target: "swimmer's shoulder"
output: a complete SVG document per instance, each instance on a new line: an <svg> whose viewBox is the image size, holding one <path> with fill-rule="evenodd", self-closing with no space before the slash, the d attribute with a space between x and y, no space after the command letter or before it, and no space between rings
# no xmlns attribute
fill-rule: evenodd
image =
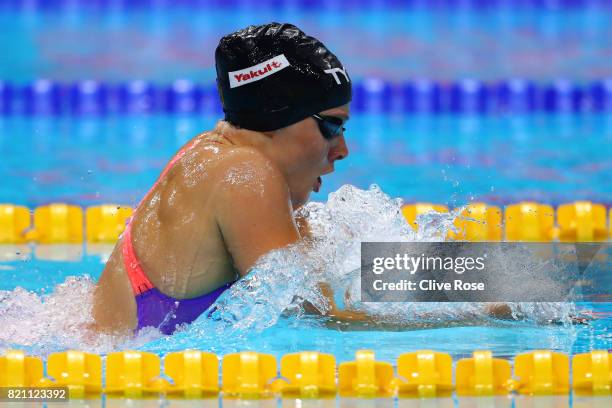
<svg viewBox="0 0 612 408"><path fill-rule="evenodd" d="M253 208L263 207L274 208L279 206L285 207L290 200L290 192L285 177L278 167L263 153L253 147L247 146L233 146L225 148L219 160L217 160L211 169L208 193L214 197L217 209L221 212L227 212L228 206L233 207L238 203L242 205L247 204Z"/></svg>
<svg viewBox="0 0 612 408"><path fill-rule="evenodd" d="M236 163L247 162L254 166L268 169L273 172L275 168L272 161L266 157L263 153L254 147L246 145L239 145L228 143L225 138L211 131L202 133L194 138L194 142L199 145L198 148L199 152L211 157L215 159L214 162L220 169Z"/></svg>
<svg viewBox="0 0 612 408"><path fill-rule="evenodd" d="M215 165L215 172L220 182L226 183L228 188L238 188L250 185L270 188L276 185L285 185L285 180L283 175L279 168L264 154L255 148L248 146L236 146L228 149L224 152L223 156Z"/></svg>
<svg viewBox="0 0 612 408"><path fill-rule="evenodd" d="M267 157L263 152L252 146L227 143L227 139L220 137L213 132L207 132L195 137L197 146L191 160L187 160L185 166L200 170L185 173L200 179L196 182L202 186L200 190L208 196L214 196L220 198L227 196L232 198L247 197L254 194L258 196L265 194L281 197L283 200L289 196L289 190L284 175L274 162Z"/></svg>

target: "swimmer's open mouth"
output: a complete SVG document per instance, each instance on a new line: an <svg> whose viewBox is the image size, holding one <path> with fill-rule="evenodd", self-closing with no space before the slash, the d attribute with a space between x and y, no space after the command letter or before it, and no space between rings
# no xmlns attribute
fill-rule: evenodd
<svg viewBox="0 0 612 408"><path fill-rule="evenodd" d="M320 176L319 175L316 180L313 187L313 191L315 192L319 192L320 189L322 184L322 180Z"/></svg>

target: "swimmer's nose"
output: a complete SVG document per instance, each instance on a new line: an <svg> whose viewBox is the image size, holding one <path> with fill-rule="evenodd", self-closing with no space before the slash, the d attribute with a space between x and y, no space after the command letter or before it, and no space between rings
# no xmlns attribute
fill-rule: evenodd
<svg viewBox="0 0 612 408"><path fill-rule="evenodd" d="M333 165L336 160L342 160L347 157L349 153L344 136L340 136L340 138L337 145L332 148L329 153L328 158L329 162Z"/></svg>

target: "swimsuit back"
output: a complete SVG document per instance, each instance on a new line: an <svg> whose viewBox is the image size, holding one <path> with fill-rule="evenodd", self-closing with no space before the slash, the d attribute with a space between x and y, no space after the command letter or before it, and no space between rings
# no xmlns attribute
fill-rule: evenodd
<svg viewBox="0 0 612 408"><path fill-rule="evenodd" d="M155 327L165 334L172 334L179 325L192 322L210 307L224 291L230 287L232 283L226 284L209 293L190 299L176 299L160 292L147 277L137 257L132 242L132 226L130 218L123 233L122 252L125 268L136 300L138 323L136 332L145 327ZM161 180L174 165L195 144L192 142L179 151L166 166L158 179L140 203L145 200Z"/></svg>

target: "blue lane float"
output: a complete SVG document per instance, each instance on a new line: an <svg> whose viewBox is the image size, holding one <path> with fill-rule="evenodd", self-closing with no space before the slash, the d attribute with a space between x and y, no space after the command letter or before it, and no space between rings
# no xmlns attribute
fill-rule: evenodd
<svg viewBox="0 0 612 408"><path fill-rule="evenodd" d="M360 82L356 83L353 89L353 94L352 109L358 112L384 113L392 111L392 103L397 100L399 96L395 90L393 85L383 80L372 78L366 79Z"/></svg>
<svg viewBox="0 0 612 408"><path fill-rule="evenodd" d="M222 114L223 110L221 105L220 98L217 88L216 83L203 87L202 112L206 114L214 114L218 115Z"/></svg>
<svg viewBox="0 0 612 408"><path fill-rule="evenodd" d="M122 113L133 114L143 114L154 113L158 111L158 88L149 82L140 80L135 80L120 85L118 89L119 104L119 108Z"/></svg>
<svg viewBox="0 0 612 408"><path fill-rule="evenodd" d="M591 97L592 105L593 110L600 112L606 111L608 112L612 112L612 78L606 80L594 82L590 87L589 92Z"/></svg>
<svg viewBox="0 0 612 408"><path fill-rule="evenodd" d="M107 113L108 103L108 86L99 82L91 80L84 80L70 86L69 100L70 110L74 115L101 115Z"/></svg>
<svg viewBox="0 0 612 408"><path fill-rule="evenodd" d="M366 78L354 81L353 111L359 113L406 114L488 114L569 113L612 112L612 79L605 79L584 83L577 83L563 79L537 83L533 81L518 79L490 82L468 79L451 82L440 82L423 79L400 82L387 81L379 78ZM118 83L108 83L90 80L67 83L41 79L22 85L0 82L0 115L5 116L15 114L38 115L85 115L96 116L108 114L222 114L222 109L216 83L201 84L182 79L166 84L137 80Z"/></svg>
<svg viewBox="0 0 612 408"><path fill-rule="evenodd" d="M402 85L403 93L403 111L409 113L433 114L441 112L442 108L442 96L440 84L427 80L419 80L415 81L410 81Z"/></svg>
<svg viewBox="0 0 612 408"><path fill-rule="evenodd" d="M557 80L544 88L544 111L554 113L554 112L569 113L578 112L582 110L582 103L584 99L584 92L582 88L567 80Z"/></svg>
<svg viewBox="0 0 612 408"><path fill-rule="evenodd" d="M9 84L0 80L0 114L6 115L12 113L12 104L14 99L13 96L13 87Z"/></svg>
<svg viewBox="0 0 612 408"><path fill-rule="evenodd" d="M513 80L503 81L493 87L494 98L497 102L497 107L498 111L505 112L526 113L535 111L537 108L537 89L535 84L530 81L519 79L511 79Z"/></svg>
<svg viewBox="0 0 612 408"><path fill-rule="evenodd" d="M470 79L466 79L453 84L450 88L450 111L454 113L476 113L481 114L485 113L488 109L490 101L490 87L479 81Z"/></svg>
<svg viewBox="0 0 612 408"><path fill-rule="evenodd" d="M63 91L61 85L53 81L41 79L33 82L25 86L22 90L23 112L29 115L57 115L63 113L64 99Z"/></svg>
<svg viewBox="0 0 612 408"><path fill-rule="evenodd" d="M165 110L170 113L186 114L200 112L202 104L203 92L201 87L190 81L186 80L175 80L165 92Z"/></svg>

